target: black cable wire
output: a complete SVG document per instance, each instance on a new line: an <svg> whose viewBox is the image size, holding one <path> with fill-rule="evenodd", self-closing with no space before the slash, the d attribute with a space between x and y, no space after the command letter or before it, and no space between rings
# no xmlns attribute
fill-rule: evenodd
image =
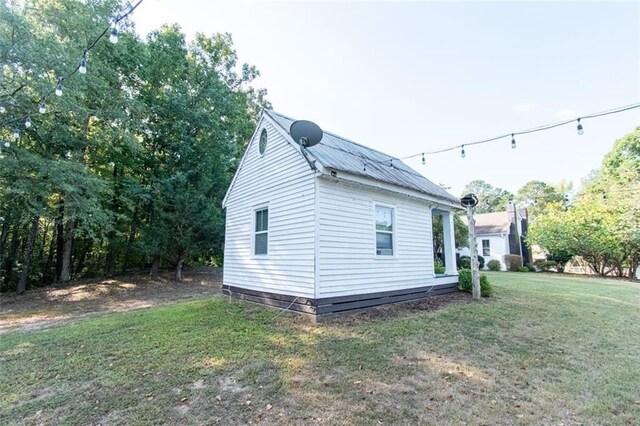
<svg viewBox="0 0 640 426"><path fill-rule="evenodd" d="M133 13L136 9L144 0L138 0L127 12L112 20L110 25L109 25L101 32L99 36L92 41L85 49L83 54L83 58L86 58L90 50L94 48L99 41L108 33L111 27L116 25ZM78 63L72 71L66 76L61 76L55 86L48 90L41 98L37 105L44 101L53 93L54 93L59 84L68 79L77 73L82 63ZM4 121L0 126L2 127L25 120L31 115L28 114L9 120Z"/></svg>
<svg viewBox="0 0 640 426"><path fill-rule="evenodd" d="M490 138L466 143L448 147L431 151L426 151L400 158L400 160L415 158L419 156L436 154L446 152L467 146L477 145L491 142L509 137L533 133L551 129L586 119L600 117L626 111L637 108L640 108L640 102L626 106L620 107L605 111L584 115L576 118L539 126L529 129L513 132Z"/></svg>

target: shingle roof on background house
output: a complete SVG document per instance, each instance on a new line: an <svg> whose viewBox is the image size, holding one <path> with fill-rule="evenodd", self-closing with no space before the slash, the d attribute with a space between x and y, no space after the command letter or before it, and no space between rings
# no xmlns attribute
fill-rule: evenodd
<svg viewBox="0 0 640 426"><path fill-rule="evenodd" d="M475 223L475 228L476 234L494 234L509 233L511 221L507 212L496 212L492 213L486 213L474 215ZM467 218L463 216L461 218L466 225L467 223Z"/></svg>
<svg viewBox="0 0 640 426"><path fill-rule="evenodd" d="M324 134L320 143L307 149L310 154L324 167L346 172L355 175L363 176L379 181L420 192L452 203L459 204L459 199L450 194L396 158L346 139L323 130ZM264 110L288 134L291 124L296 120L271 110Z"/></svg>

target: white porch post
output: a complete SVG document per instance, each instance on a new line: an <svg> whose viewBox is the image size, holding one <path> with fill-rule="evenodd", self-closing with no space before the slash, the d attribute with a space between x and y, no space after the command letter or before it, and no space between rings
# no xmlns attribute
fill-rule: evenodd
<svg viewBox="0 0 640 426"><path fill-rule="evenodd" d="M457 275L455 244L454 222L451 212L447 211L442 212L443 231L444 241L444 254L446 270L446 275Z"/></svg>

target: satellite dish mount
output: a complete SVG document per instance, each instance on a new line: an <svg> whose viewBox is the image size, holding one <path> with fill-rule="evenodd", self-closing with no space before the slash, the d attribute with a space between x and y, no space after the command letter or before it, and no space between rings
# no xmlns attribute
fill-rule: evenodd
<svg viewBox="0 0 640 426"><path fill-rule="evenodd" d="M293 140L300 145L302 153L309 164L312 170L317 170L315 164L315 160L310 160L306 149L319 143L323 137L323 132L319 126L311 121L303 120L299 120L292 123L290 127L290 134Z"/></svg>

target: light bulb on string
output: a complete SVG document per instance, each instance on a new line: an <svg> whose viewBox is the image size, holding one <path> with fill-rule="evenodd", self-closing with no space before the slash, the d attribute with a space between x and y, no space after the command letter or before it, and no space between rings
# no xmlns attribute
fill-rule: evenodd
<svg viewBox="0 0 640 426"><path fill-rule="evenodd" d="M516 147L516 141L514 137L514 134L513 133L511 134L512 138L511 145L512 149L515 149Z"/></svg>
<svg viewBox="0 0 640 426"><path fill-rule="evenodd" d="M424 153L422 153L422 165L426 165L426 161Z"/></svg>
<svg viewBox="0 0 640 426"><path fill-rule="evenodd" d="M12 136L13 136L14 140L16 140L20 137L20 133L18 129L14 129Z"/></svg>
<svg viewBox="0 0 640 426"><path fill-rule="evenodd" d="M0 105L0 113L2 113L2 114L6 112L6 108L2 105Z"/></svg>
<svg viewBox="0 0 640 426"><path fill-rule="evenodd" d="M46 113L46 104L44 100L42 100L42 101L39 105L39 113L43 114Z"/></svg>
<svg viewBox="0 0 640 426"><path fill-rule="evenodd" d="M115 27L112 27L109 38L109 41L113 44L117 44L118 42L118 31Z"/></svg>
<svg viewBox="0 0 640 426"><path fill-rule="evenodd" d="M25 120L25 124L24 122L25 128L30 128L32 124L31 120L29 116L27 116Z"/></svg>
<svg viewBox="0 0 640 426"><path fill-rule="evenodd" d="M62 97L63 89L63 83L62 85L63 78L60 78L57 85L56 86L55 91L55 95L60 97L61 95Z"/></svg>
<svg viewBox="0 0 640 426"><path fill-rule="evenodd" d="M462 145L461 150L461 157L464 158L465 158L466 154L465 152L464 145Z"/></svg>
<svg viewBox="0 0 640 426"><path fill-rule="evenodd" d="M78 71L81 74L86 74L87 70L87 62L86 51L81 61L79 66Z"/></svg>
<svg viewBox="0 0 640 426"><path fill-rule="evenodd" d="M10 143L9 140L5 140L3 144L4 144L4 147L8 148L10 147Z"/></svg>
<svg viewBox="0 0 640 426"><path fill-rule="evenodd" d="M577 131L578 135L583 135L584 132L583 127L581 123L581 119L579 117L577 120L578 124L577 127Z"/></svg>

